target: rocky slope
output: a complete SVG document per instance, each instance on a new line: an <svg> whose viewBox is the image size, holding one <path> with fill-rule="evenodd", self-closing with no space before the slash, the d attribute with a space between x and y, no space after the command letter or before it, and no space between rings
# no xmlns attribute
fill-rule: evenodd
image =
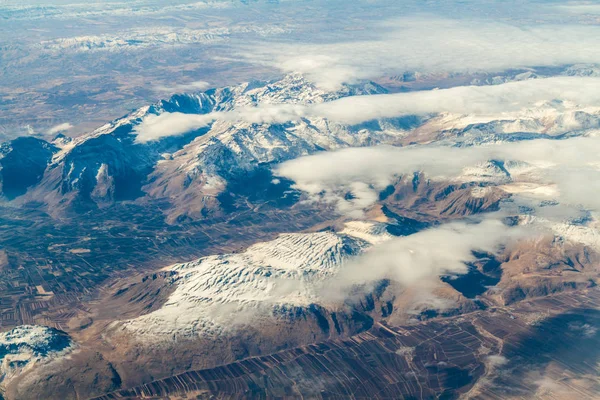
<svg viewBox="0 0 600 400"><path fill-rule="evenodd" d="M242 253L211 256L187 263L168 267L170 274L167 285L176 287L161 308L138 318L124 322L121 327L127 335L144 341L169 340L180 338L213 337L231 334L231 328L266 318L285 316L288 311L295 308L300 315L319 305L319 283L335 275L344 261L363 252L374 243L388 240L392 237L385 229L385 225L354 221L347 224L341 233L326 232L283 234L273 241L253 245Z"/></svg>
<svg viewBox="0 0 600 400"><path fill-rule="evenodd" d="M21 137L6 143L3 143L0 147L0 192L5 199L12 200L19 196L25 194L28 188L37 184L42 180L45 171L53 156L59 149L52 144L33 137Z"/></svg>
<svg viewBox="0 0 600 400"><path fill-rule="evenodd" d="M1 387L9 383L12 379L28 370L47 362L65 356L74 349L74 344L69 336L64 332L51 328L40 326L29 326L25 325L0 334L0 383Z"/></svg>
<svg viewBox="0 0 600 400"><path fill-rule="evenodd" d="M60 149L47 145L54 150L52 160L39 163L38 169L47 165L45 173L27 186L32 186L27 194L17 200L21 203L34 201L54 206L54 212L58 209L83 209L138 199L150 199L170 202L174 219L181 215L191 215L198 217L203 209L217 208L220 202L214 199L230 182L255 172L261 165L274 163L323 150L388 142L398 133L384 132L374 134L331 123L323 119L305 120L283 124L216 121L206 128L196 129L182 135L146 142L138 142L136 128L145 118L167 113L202 114L273 104L307 104L324 102L347 96L384 93L386 89L371 83L357 87L347 86L336 92L326 92L317 88L299 75L290 75L271 83L257 82L210 90L203 93L175 95L168 100L135 111L92 132L69 142L56 142ZM16 194L9 193L11 199L24 193L23 189Z"/></svg>

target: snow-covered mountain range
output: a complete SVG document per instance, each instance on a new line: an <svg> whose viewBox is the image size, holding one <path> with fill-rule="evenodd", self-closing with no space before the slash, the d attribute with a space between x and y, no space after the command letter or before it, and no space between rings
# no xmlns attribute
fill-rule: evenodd
<svg viewBox="0 0 600 400"><path fill-rule="evenodd" d="M170 99L135 111L88 134L66 142L63 137L45 146L52 149L52 160L44 159L34 146L23 157L39 159L35 167L45 169L44 174L37 174L34 182L26 181L18 183L18 192L30 191L18 201L36 201L62 207L112 204L116 201L144 198L170 199L179 214L202 210L206 201L224 188L229 180L255 171L263 164L275 163L319 151L344 147L390 142L399 131L370 133L331 123L323 119L307 120L284 124L256 124L244 122L217 121L207 128L197 129L182 135L143 143L137 142L135 128L148 116L169 113L202 114L264 104L298 103L305 104L330 101L341 97L386 92L383 88L371 83L357 87L345 87L336 92L327 92L319 89L298 75L290 75L281 80L270 83L257 82L211 90L198 94L176 95ZM1 162L8 162L12 153L7 145L7 150ZM10 181L6 175L2 181Z"/></svg>
<svg viewBox="0 0 600 400"><path fill-rule="evenodd" d="M53 53L66 50L78 52L111 51L133 50L166 45L207 44L228 40L231 36L245 34L255 34L259 36L268 36L277 35L289 32L289 29L284 26L239 25L230 28L226 27L207 29L174 29L170 27L158 27L150 29L141 29L121 31L116 34L94 35L61 38L42 42L37 46L45 51Z"/></svg>
<svg viewBox="0 0 600 400"><path fill-rule="evenodd" d="M231 189L232 182L254 179L257 171L267 171L260 179L270 182L268 166L305 155L348 147L389 144L427 143L433 141L454 145L469 146L481 143L586 134L600 127L600 108L580 108L575 104L559 101L547 102L536 108L495 115L467 115L449 114L413 116L373 121L356 125L341 124L319 116L299 118L288 122L260 122L218 119L204 127L191 129L182 135L159 137L155 140L139 140L139 126L150 117L168 114L200 115L274 105L305 105L326 103L340 98L386 93L385 88L373 83L342 87L336 91L327 91L317 87L298 74L292 74L273 82L253 82L191 94L175 95L169 99L140 109L73 140L66 140L62 135L51 143L30 138L32 145L20 146L22 139L4 144L1 157L3 198L21 203L33 201L51 206L54 211L82 207L102 207L122 201L162 201L170 204L167 214L172 221L180 217L197 218L212 214L221 207L218 195ZM27 170L28 179L15 179L16 169Z"/></svg>

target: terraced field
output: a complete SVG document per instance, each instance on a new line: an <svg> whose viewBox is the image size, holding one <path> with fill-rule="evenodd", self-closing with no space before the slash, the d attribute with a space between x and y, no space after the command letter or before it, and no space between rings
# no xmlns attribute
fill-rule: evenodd
<svg viewBox="0 0 600 400"><path fill-rule="evenodd" d="M540 396L540 378L550 374L563 374L564 389L573 391L583 398L593 398L600 386L597 365L600 358L600 336L595 328L600 323L600 313L594 305L600 300L600 290L592 289L576 293L567 293L525 302L514 308L494 308L465 315L401 327L377 323L370 330L346 339L332 340L205 370L191 371L134 388L109 394L97 399L146 398L307 398L330 399L450 399L462 397L481 399L534 398ZM568 380L570 374L580 378Z"/></svg>

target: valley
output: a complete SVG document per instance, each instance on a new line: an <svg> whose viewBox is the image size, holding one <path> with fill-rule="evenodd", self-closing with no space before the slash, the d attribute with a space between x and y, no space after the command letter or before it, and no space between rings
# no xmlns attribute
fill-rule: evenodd
<svg viewBox="0 0 600 400"><path fill-rule="evenodd" d="M347 338L327 341L259 357L252 358L206 370L191 371L131 389L108 394L97 399L146 398L185 398L191 396L199 398L342 398L346 399L435 398L452 399L464 395L472 399L523 398L536 395L536 377L561 374L566 377L558 385L565 391L573 391L584 398L592 398L599 388L593 365L598 362L598 348L599 336L596 331L587 334L579 327L598 326L600 315L596 306L600 298L600 291L592 290L552 296L526 302L515 307L492 308L455 317L439 319L408 326L392 326L380 321L367 331ZM497 378L493 375L498 367L507 372ZM582 380L568 376L588 376Z"/></svg>
<svg viewBox="0 0 600 400"><path fill-rule="evenodd" d="M277 210L272 207L250 213L242 211L232 213L226 218L173 225L166 224L162 213L157 208L123 205L59 221L37 210L3 208L2 225L0 241L7 260L0 274L1 301L1 326L3 331L22 324L39 324L65 329L69 320L85 308L84 303L97 297L102 286L110 282L167 265L219 252L238 250L257 241L272 238L282 231L301 231L328 219L326 210L306 207L295 210Z"/></svg>
<svg viewBox="0 0 600 400"><path fill-rule="evenodd" d="M595 180L600 108L548 101L512 111L476 117L458 112L432 112L371 119L370 102L404 98L369 80L324 91L296 72L270 82L251 82L173 97L138 109L77 138L11 140L0 148L0 330L8 336L0 374L2 396L12 399L42 398L48 392L61 399L174 398L344 398L485 399L537 397L570 389L589 399L596 390L597 353L583 348L597 346L600 261L597 206L586 185L574 185L567 172L578 168ZM338 122L335 114L356 103L369 113ZM491 86L446 89L441 96L453 96L463 90L486 93L500 90ZM536 85L506 77L506 85ZM59 340L55 350L35 346ZM552 77L558 85L566 85L562 77ZM24 338L12 346L12 336Z"/></svg>

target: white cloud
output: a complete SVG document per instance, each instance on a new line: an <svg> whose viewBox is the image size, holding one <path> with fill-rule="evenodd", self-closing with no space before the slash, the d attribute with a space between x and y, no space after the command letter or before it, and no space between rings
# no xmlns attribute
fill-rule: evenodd
<svg viewBox="0 0 600 400"><path fill-rule="evenodd" d="M561 5L557 6L558 9L572 14L585 14L596 15L600 14L600 5L587 2L583 3L584 2L575 2L565 5Z"/></svg>
<svg viewBox="0 0 600 400"><path fill-rule="evenodd" d="M530 80L491 86L464 86L447 89L383 95L346 97L335 101L319 104L312 107L309 114L317 116L322 116L340 123L354 124L374 119L395 117L404 115L437 113L444 112L481 115L513 112L533 106L537 103L557 99L571 101L580 105L594 105L600 103L600 78L555 77L553 78Z"/></svg>
<svg viewBox="0 0 600 400"><path fill-rule="evenodd" d="M180 135L206 126L214 120L213 116L209 114L205 115L177 113L166 113L159 115L149 115L145 117L141 124L134 128L138 135L136 141L140 143L144 143L149 141L156 140L163 137L170 136Z"/></svg>
<svg viewBox="0 0 600 400"><path fill-rule="evenodd" d="M54 126L48 130L48 134L52 135L55 134L69 130L73 127L73 125L67 122L66 123L62 123L55 126Z"/></svg>
<svg viewBox="0 0 600 400"><path fill-rule="evenodd" d="M421 16L391 20L366 26L371 34L369 39L357 39L334 43L314 44L280 43L258 44L240 53L249 61L277 68L285 72L303 72L322 87L331 88L338 87L341 83L407 71L418 71L428 73L476 72L481 71L501 71L512 68L547 66L556 66L578 63L600 63L600 27L591 25L558 25L539 23L523 26L512 25L491 20L464 19L458 20L444 19L433 16Z"/></svg>
<svg viewBox="0 0 600 400"><path fill-rule="evenodd" d="M576 398L578 397L572 393L574 392L571 386L567 384L561 379L554 377L546 376L542 375L540 378L540 371L529 371L527 381L532 381L533 384L538 386L537 387L534 398L562 398L564 399Z"/></svg>
<svg viewBox="0 0 600 400"><path fill-rule="evenodd" d="M179 13L212 8L222 9L231 7L231 3L220 1L210 1L190 2L186 4L171 4L171 2L150 2L146 1L124 2L115 1L89 2L68 1L58 2L54 1L50 2L43 1L38 4L34 2L15 2L11 4L5 0L0 5L0 10L6 11L12 20L62 19L109 17L113 16L122 17L127 17L157 15L169 13Z"/></svg>
<svg viewBox="0 0 600 400"><path fill-rule="evenodd" d="M507 364L509 360L505 357L501 355L489 355L487 358L488 363L493 367L501 366Z"/></svg>
<svg viewBox="0 0 600 400"><path fill-rule="evenodd" d="M392 182L396 176L422 171L434 178L453 179L462 173L463 169L489 160L522 161L529 163L533 168L523 179L542 184L556 183L559 199L567 205L582 206L591 210L600 210L600 200L597 195L600 191L600 169L597 162L597 156L600 152L600 138L573 138L562 140L536 140L460 148L435 145L429 146L394 147L386 146L363 148L354 148L304 157L285 162L276 168L276 174L294 181L297 188L310 194L313 199L335 203L340 212L356 216L367 206L375 202L378 192ZM345 199L346 192L352 192L354 198L350 200Z"/></svg>
<svg viewBox="0 0 600 400"><path fill-rule="evenodd" d="M281 123L301 118L306 112L306 108L299 105L281 104L279 105L262 105L257 107L243 108L234 111L226 112L214 112L200 115L196 114L172 113L165 113L158 115L148 115L135 129L137 135L136 141L142 143L159 139L163 137L180 135L187 132L204 127L217 120L228 121L242 121L250 123Z"/></svg>
<svg viewBox="0 0 600 400"><path fill-rule="evenodd" d="M168 114L147 117L136 129L140 143L162 137L182 134L189 130L200 128L216 120L239 121L254 123L280 123L299 119L303 117L322 117L343 124L354 124L378 118L390 118L404 115L425 114L448 112L463 114L506 114L533 106L537 103L557 99L570 101L582 106L595 105L600 103L600 78L557 77L501 84L493 86L464 86L447 89L367 96L354 96L324 103L306 106L293 104L265 105L252 108L243 108L229 112L216 112L200 116L191 114L182 115Z"/></svg>
<svg viewBox="0 0 600 400"><path fill-rule="evenodd" d="M192 82L179 84L167 85L158 85L154 87L154 90L158 92L169 93L178 93L193 92L204 91L210 88L210 84L205 81L194 81Z"/></svg>
<svg viewBox="0 0 600 400"><path fill-rule="evenodd" d="M427 283L441 275L467 273L466 262L474 261L473 251L478 250L493 253L497 252L499 246L522 236L525 232L520 228L511 228L494 219L486 219L479 223L456 222L429 229L407 236L395 238L372 248L363 255L346 263L334 277L324 282L320 295L327 301L338 301L345 298L354 285L368 285L382 279L390 279L404 287L427 287Z"/></svg>

